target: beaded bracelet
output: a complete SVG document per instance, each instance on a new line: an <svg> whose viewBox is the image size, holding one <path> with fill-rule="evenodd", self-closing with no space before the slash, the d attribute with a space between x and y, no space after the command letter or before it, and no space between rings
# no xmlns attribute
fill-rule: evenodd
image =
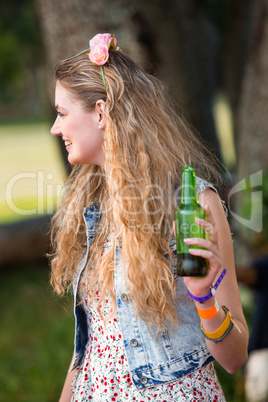
<svg viewBox="0 0 268 402"><path fill-rule="evenodd" d="M216 291L218 287L225 275L227 271L226 268L224 268L221 274L213 287L212 285L211 288L210 292L206 296L200 297L194 296L193 293L192 295L188 289L187 290L188 294L190 297L192 299L199 302L199 303L203 303L208 300L213 296L214 296Z"/></svg>

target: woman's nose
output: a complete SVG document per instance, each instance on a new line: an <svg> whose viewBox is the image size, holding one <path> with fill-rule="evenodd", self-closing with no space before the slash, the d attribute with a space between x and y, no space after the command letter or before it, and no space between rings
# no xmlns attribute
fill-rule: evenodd
<svg viewBox="0 0 268 402"><path fill-rule="evenodd" d="M61 135L61 131L59 126L57 122L57 117L53 125L54 126L52 126L50 131L53 136L57 136Z"/></svg>

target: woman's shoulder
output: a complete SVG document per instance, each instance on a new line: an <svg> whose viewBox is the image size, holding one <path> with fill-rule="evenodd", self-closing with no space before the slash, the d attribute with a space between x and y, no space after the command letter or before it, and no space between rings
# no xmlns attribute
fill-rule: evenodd
<svg viewBox="0 0 268 402"><path fill-rule="evenodd" d="M197 192L199 193L209 188L216 192L218 195L218 191L214 185L207 181L203 179L198 176L196 176L196 182Z"/></svg>
<svg viewBox="0 0 268 402"><path fill-rule="evenodd" d="M208 189L212 190L216 193L220 200L225 212L226 217L228 217L228 210L226 206L225 201L221 199L219 193L217 189L214 185L207 181L197 176L196 177L196 184L197 192L198 194Z"/></svg>

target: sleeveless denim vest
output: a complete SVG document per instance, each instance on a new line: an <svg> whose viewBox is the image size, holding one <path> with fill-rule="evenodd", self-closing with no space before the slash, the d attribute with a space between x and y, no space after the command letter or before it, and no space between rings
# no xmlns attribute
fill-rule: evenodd
<svg viewBox="0 0 268 402"><path fill-rule="evenodd" d="M170 245L173 252L172 265L176 283L176 302L179 325L177 329L160 330L157 336L149 331L147 325L140 317L136 317L136 312L130 300L120 266L120 249L117 242L115 249L115 264L114 279L119 319L128 362L134 384L139 389L150 387L166 382L170 382L186 375L208 364L214 360L207 348L204 337L200 328L200 320L194 303L189 297L182 277L176 277L176 239L173 235ZM100 212L97 204L93 204L89 207L84 209L84 217L86 225L87 245L87 252L79 264L76 277L73 283L75 326L75 343L74 356L70 371L79 366L83 360L86 344L89 339L90 330L87 326L86 314L82 305L78 303L78 286L81 275L86 264L88 252L93 243L100 219ZM214 186L196 176L197 191L200 192L209 187L217 192Z"/></svg>

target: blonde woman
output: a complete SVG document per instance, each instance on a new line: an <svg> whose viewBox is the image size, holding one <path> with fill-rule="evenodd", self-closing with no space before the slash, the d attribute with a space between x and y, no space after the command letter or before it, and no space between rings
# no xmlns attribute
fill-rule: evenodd
<svg viewBox="0 0 268 402"><path fill-rule="evenodd" d="M222 203L211 183L217 185L213 158L170 107L162 85L157 79L141 71L120 49L116 39L109 34L98 34L90 42L90 49L61 62L56 69L56 107L58 114L51 131L53 136L61 136L67 149L69 162L74 166L66 185L66 191L62 204L53 219L52 283L57 293L61 294L72 285L74 294L76 327L74 354L59 401L190 401L225 401L213 364L215 359L230 373L237 371L247 360L248 331L242 310L236 279L231 235ZM182 164L195 163L198 175L197 184L200 203L206 208L207 220L199 222L210 234L210 240L194 239L192 244L204 247L192 252L208 259L210 268L205 278L177 277L173 227L174 211L177 206ZM225 278L221 273L224 268L228 269ZM218 290L211 292L213 286Z"/></svg>

